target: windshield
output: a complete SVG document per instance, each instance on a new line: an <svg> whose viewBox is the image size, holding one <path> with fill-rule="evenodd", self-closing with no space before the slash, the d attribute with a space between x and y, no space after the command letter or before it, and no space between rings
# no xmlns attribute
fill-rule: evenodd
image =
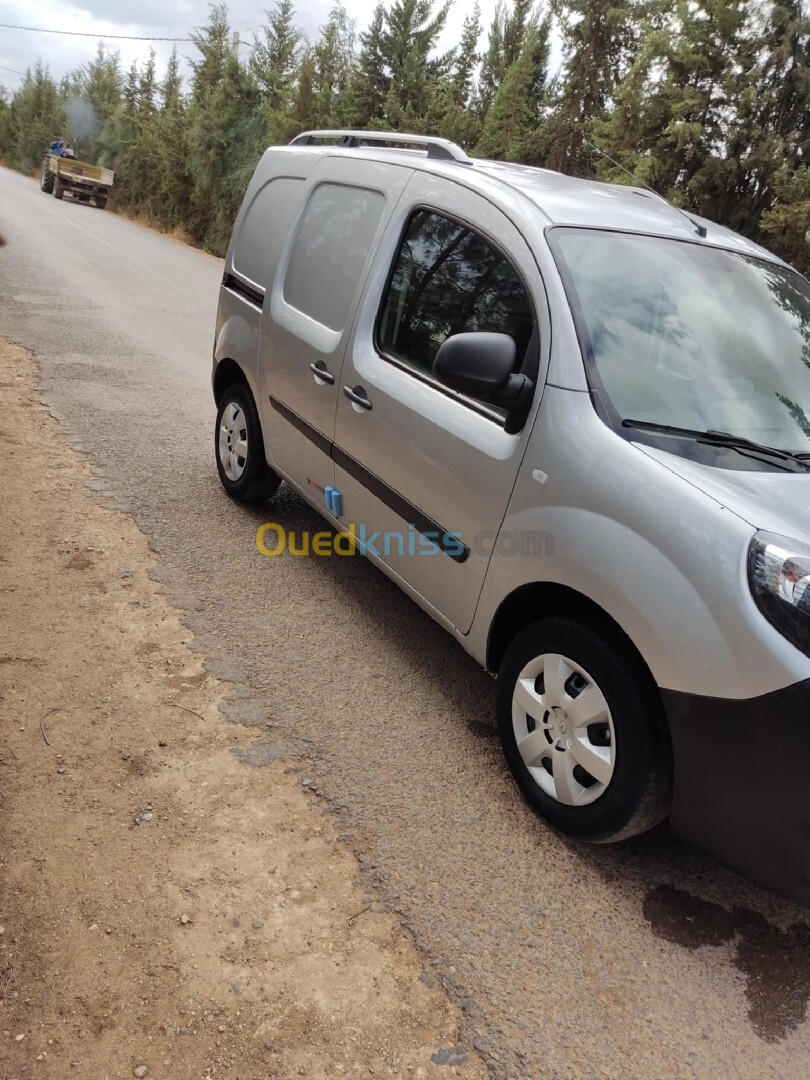
<svg viewBox="0 0 810 1080"><path fill-rule="evenodd" d="M691 429L723 431L794 453L810 453L810 285L795 272L749 256L673 240L581 229L554 230L554 243L562 257L565 279L585 354L595 369L597 384L620 419L631 418Z"/></svg>

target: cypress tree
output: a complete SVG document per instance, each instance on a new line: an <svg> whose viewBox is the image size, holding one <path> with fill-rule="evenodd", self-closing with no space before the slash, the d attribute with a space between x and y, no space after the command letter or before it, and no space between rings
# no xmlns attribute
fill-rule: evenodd
<svg viewBox="0 0 810 1080"><path fill-rule="evenodd" d="M38 61L33 70L29 70L23 83L11 100L5 121L4 132L9 144L0 148L9 153L14 164L24 172L31 172L41 164L46 148L54 137L64 131L65 118L59 94L47 68Z"/></svg>
<svg viewBox="0 0 810 1080"><path fill-rule="evenodd" d="M189 181L186 169L187 157L186 134L186 105L182 91L182 81L176 48L170 58L165 75L160 87L160 106L156 123L158 150L157 170L161 203L159 217L167 227L181 226L187 217L189 204Z"/></svg>
<svg viewBox="0 0 810 1080"><path fill-rule="evenodd" d="M326 126L320 122L315 84L317 76L312 54L308 51L304 55L298 69L295 97L291 115L290 130L291 136L306 130Z"/></svg>
<svg viewBox="0 0 810 1080"><path fill-rule="evenodd" d="M382 58L390 73L389 98L393 95L403 118L410 122L424 116L428 107L430 94L439 81L442 69L449 66L449 58L431 59L431 53L444 27L450 4L449 0L433 13L433 0L394 0L385 17L385 27L382 37ZM386 108L386 118L390 121L391 110Z"/></svg>
<svg viewBox="0 0 810 1080"><path fill-rule="evenodd" d="M644 13L641 0L554 0L552 8L562 32L564 59L562 76L547 126L547 166L581 176L593 176L598 165L593 152L586 144L597 122L606 119L615 89L629 69L638 45L638 27Z"/></svg>
<svg viewBox="0 0 810 1080"><path fill-rule="evenodd" d="M250 60L250 70L263 94L269 111L285 111L291 107L294 95L296 75L302 55L302 35L295 25L293 0L277 0L272 8L265 12L267 20L256 39Z"/></svg>
<svg viewBox="0 0 810 1080"><path fill-rule="evenodd" d="M384 104L388 93L390 78L385 68L384 40L385 9L382 2L377 2L369 28L360 34L360 52L355 73L350 89L353 125L359 128L367 128L382 117Z"/></svg>
<svg viewBox="0 0 810 1080"><path fill-rule="evenodd" d="M479 112L482 116L486 115L505 74L503 46L504 26L504 10L502 0L499 0L488 35L487 48L484 54L479 84L478 99L477 103Z"/></svg>
<svg viewBox="0 0 810 1080"><path fill-rule="evenodd" d="M760 225L770 246L805 275L810 274L810 167L802 165L794 172L785 169L775 175L774 180L775 203L761 216Z"/></svg>
<svg viewBox="0 0 810 1080"><path fill-rule="evenodd" d="M514 5L511 10L505 10L503 21L502 66L503 70L508 70L511 65L517 61L524 48L530 28L537 21L531 17L534 4L534 0L513 0Z"/></svg>
<svg viewBox="0 0 810 1080"><path fill-rule="evenodd" d="M545 22L538 26L530 26L517 59L511 64L487 114L481 138L474 152L480 155L502 160L523 161L532 156L539 137L539 129L547 72L549 49L549 23Z"/></svg>
<svg viewBox="0 0 810 1080"><path fill-rule="evenodd" d="M480 4L476 1L472 10L465 18L452 76L452 97L460 109L469 105L472 96L475 72L481 59L478 49L478 44L481 34Z"/></svg>
<svg viewBox="0 0 810 1080"><path fill-rule="evenodd" d="M355 29L353 20L349 19L346 9L339 1L332 7L327 24L322 28L320 37L312 52L312 91L314 99L313 122L315 126L326 128L344 127L351 123L351 111L348 107L349 90L354 70ZM303 63L299 75L299 84L303 76Z"/></svg>

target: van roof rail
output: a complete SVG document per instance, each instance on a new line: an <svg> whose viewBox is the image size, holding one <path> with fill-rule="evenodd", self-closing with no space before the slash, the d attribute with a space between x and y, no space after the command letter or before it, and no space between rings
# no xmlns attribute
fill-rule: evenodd
<svg viewBox="0 0 810 1080"><path fill-rule="evenodd" d="M321 140L326 141L339 140L339 147L352 148L359 147L366 143L393 143L426 148L428 158L454 161L460 163L471 164L471 160L461 147L449 140L436 137L395 132L379 131L333 130L315 130L302 133L292 139L290 145L315 145Z"/></svg>

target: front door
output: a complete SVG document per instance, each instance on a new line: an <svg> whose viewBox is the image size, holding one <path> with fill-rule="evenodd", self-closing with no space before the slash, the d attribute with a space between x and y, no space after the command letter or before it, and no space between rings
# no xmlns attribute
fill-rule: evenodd
<svg viewBox="0 0 810 1080"><path fill-rule="evenodd" d="M361 548L378 557L435 610L462 632L469 630L498 531L504 517L528 436L528 426L513 435L504 430L504 414L441 386L432 373L432 362L441 343L455 332L481 330L509 333L517 341L517 369L532 375L536 385L549 335L538 333L537 302L546 303L541 280L529 248L512 222L490 202L462 185L415 172L383 240L384 257L369 283L344 360L334 442L335 485L343 495L343 525L353 526Z"/></svg>

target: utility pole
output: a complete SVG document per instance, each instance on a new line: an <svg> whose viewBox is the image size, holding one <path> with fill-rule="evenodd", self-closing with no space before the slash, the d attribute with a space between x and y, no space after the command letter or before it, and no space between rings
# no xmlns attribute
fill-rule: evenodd
<svg viewBox="0 0 810 1080"><path fill-rule="evenodd" d="M232 37L232 50L234 57L238 58L238 53L240 42L240 36L239 31L234 31Z"/></svg>

